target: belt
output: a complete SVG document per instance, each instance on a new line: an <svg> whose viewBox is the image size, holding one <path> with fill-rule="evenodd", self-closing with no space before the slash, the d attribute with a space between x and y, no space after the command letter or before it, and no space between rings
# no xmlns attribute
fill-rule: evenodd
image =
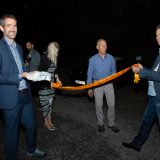
<svg viewBox="0 0 160 160"><path fill-rule="evenodd" d="M24 89L18 90L19 93L23 93L28 91L28 89L26 88Z"/></svg>

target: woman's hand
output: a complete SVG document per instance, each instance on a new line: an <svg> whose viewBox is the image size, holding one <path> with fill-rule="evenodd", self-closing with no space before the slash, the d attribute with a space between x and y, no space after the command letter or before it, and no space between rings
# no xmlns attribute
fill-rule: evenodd
<svg viewBox="0 0 160 160"><path fill-rule="evenodd" d="M56 79L56 82L60 84L60 86L62 86L62 82L58 79L60 78Z"/></svg>

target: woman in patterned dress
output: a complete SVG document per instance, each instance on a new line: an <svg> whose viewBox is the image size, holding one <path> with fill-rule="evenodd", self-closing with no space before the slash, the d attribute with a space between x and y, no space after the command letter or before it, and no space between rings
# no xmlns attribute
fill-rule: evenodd
<svg viewBox="0 0 160 160"><path fill-rule="evenodd" d="M50 130L55 130L55 124L53 123L52 114L53 107L55 98L55 89L53 88L51 88L51 84L49 83L56 81L58 81L61 85L61 82L58 77L58 74L55 74L55 71L57 67L57 60L58 54L60 47L59 49L59 44L56 42L50 42L47 48L47 52L42 55L38 71L45 71L51 73L51 81L52 82L45 81L41 81L39 87L40 85L39 93L38 91L40 103L42 110L42 115L44 119L44 127L45 127Z"/></svg>

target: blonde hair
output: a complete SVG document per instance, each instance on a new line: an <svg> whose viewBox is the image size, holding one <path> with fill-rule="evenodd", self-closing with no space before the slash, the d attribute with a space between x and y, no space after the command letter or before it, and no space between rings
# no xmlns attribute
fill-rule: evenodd
<svg viewBox="0 0 160 160"><path fill-rule="evenodd" d="M56 42L53 42L49 43L49 44L47 48L47 51L49 60L50 60L56 64L57 64L57 60L58 54L60 47L60 45Z"/></svg>

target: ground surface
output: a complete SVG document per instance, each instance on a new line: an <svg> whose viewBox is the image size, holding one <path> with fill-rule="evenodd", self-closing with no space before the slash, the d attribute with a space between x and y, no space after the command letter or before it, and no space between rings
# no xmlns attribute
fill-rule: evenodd
<svg viewBox="0 0 160 160"><path fill-rule="evenodd" d="M116 102L116 122L120 129L120 133L114 133L109 129L107 127L107 122L105 126L106 130L105 133L97 133L97 122L95 114L94 102L90 102L87 98L85 92L79 92L75 91L73 92L65 91L61 92L57 92L54 111L55 116L54 117L57 127L57 131L50 131L43 127L43 123L39 106L38 99L34 97L34 102L35 106L37 123L38 124L37 141L39 148L43 149L47 154L45 160L160 160L160 143L159 132L156 122L153 127L152 131L148 140L140 153L124 148L121 144L122 141L131 141L136 134L140 126L141 120L146 104L146 92L142 90L135 92L133 85L125 85L116 89L115 88ZM19 158L22 160L35 159L33 158L28 158L25 154L25 145L24 132L22 131L20 132L19 153ZM3 137L2 133L3 129L2 123L0 123L0 160L3 160ZM104 110L105 116L107 111L106 107L106 103L104 103Z"/></svg>

